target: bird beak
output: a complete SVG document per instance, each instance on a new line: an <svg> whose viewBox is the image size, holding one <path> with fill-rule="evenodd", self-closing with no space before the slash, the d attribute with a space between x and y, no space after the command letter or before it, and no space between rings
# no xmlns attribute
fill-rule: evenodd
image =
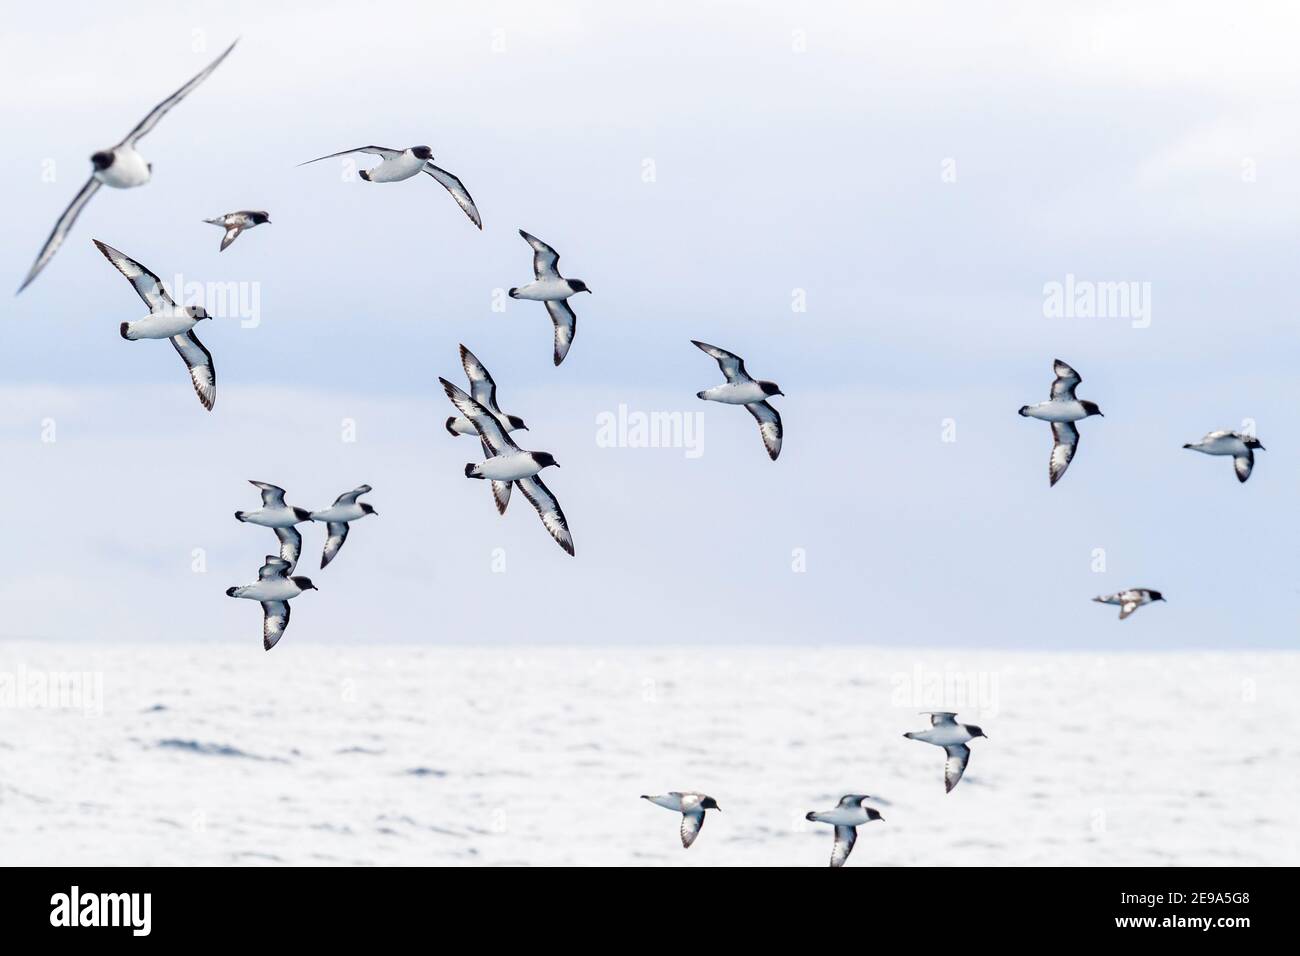
<svg viewBox="0 0 1300 956"><path fill-rule="evenodd" d="M560 466L561 465L557 462L554 462L553 465L554 467L559 468Z"/></svg>
<svg viewBox="0 0 1300 956"><path fill-rule="evenodd" d="M378 516L379 514L380 513L376 510L372 510L371 512L374 516Z"/></svg>

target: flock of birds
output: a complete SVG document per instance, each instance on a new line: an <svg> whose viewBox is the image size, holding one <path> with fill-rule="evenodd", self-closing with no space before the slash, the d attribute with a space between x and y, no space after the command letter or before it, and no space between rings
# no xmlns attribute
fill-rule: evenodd
<svg viewBox="0 0 1300 956"><path fill-rule="evenodd" d="M444 378L438 379L457 414L446 419L448 434L477 436L484 460L465 464L466 477L488 481L497 512L505 514L513 488L518 488L537 512L546 530L567 554L575 555L573 538L558 500L539 476L544 468L560 466L550 452L522 450L510 434L527 428L522 418L501 412L494 379L469 348L459 346L469 393ZM262 497L261 510L234 513L239 521L273 529L280 544L278 555L267 555L255 583L227 589L227 596L258 601L264 613L263 642L267 651L277 644L289 623L291 599L316 588L310 578L293 575L303 546L297 524L321 522L328 528L320 565L323 570L338 555L353 521L378 512L359 498L373 489L366 484L343 494L329 508L313 512L288 505L281 487L253 480ZM169 339L186 365L200 403L211 411L217 395L213 356L194 334L196 324L212 317L200 306L178 306L154 272L97 238L93 244L131 284L150 311L142 318L119 325L123 340ZM123 189L149 183L153 167L138 153L138 142L224 61L234 48L234 42L209 65L150 111L116 146L93 153L91 175L58 220L17 292L25 290L51 261L87 204L102 185ZM751 378L741 357L716 346L692 339L693 344L717 362L725 382L697 392L698 399L745 407L756 420L765 450L773 462L780 456L783 434L782 419L769 400L784 394L774 382ZM590 290L584 281L561 276L557 250L530 233L519 230L533 252L534 281L509 290L510 298L543 302L553 324L553 363L560 366L574 342L577 320L569 299ZM1049 485L1060 481L1076 453L1079 440L1078 421L1103 414L1096 403L1075 396L1081 377L1070 365L1056 359L1049 400L1020 408L1019 415L1050 423L1054 440L1049 462ZM435 165L430 147L421 145L402 149L368 145L319 157L301 165L358 153L379 156L379 164L358 172L365 183L394 183L426 174L444 187L477 228L482 229L482 219L468 190L457 176ZM958 723L953 712L933 712L930 729L903 735L945 749L945 790L950 793L962 777L970 757L969 741L985 735L980 727ZM843 866L854 846L859 825L883 819L862 794L846 794L832 810L808 812L806 819L834 826L831 867ZM1211 456L1231 456L1238 481L1248 480L1262 444L1252 434L1223 430L1182 446ZM658 806L681 813L681 845L689 848L698 836L707 810L721 810L713 797L691 790L643 797ZM271 222L265 210L242 210L202 221L224 229L219 252L228 248L244 231ZM1119 608L1121 621L1146 604L1165 600L1158 590L1135 588L1093 599Z"/></svg>

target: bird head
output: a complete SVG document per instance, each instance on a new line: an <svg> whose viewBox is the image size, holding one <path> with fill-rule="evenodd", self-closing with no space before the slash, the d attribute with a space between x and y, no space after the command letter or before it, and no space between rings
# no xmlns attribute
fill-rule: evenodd
<svg viewBox="0 0 1300 956"><path fill-rule="evenodd" d="M583 280L573 279L568 280L569 285L574 291L574 293L586 292L590 294L592 292Z"/></svg>
<svg viewBox="0 0 1300 956"><path fill-rule="evenodd" d="M433 159L433 155L430 147L426 145L419 145L411 148L412 155L424 161L429 161Z"/></svg>
<svg viewBox="0 0 1300 956"><path fill-rule="evenodd" d="M714 798L706 796L701 800L701 807L704 809L714 809L720 811L720 808Z"/></svg>
<svg viewBox="0 0 1300 956"><path fill-rule="evenodd" d="M1095 416L1093 415L1104 417L1103 413L1095 402L1089 401L1081 401L1081 404L1087 416Z"/></svg>
<svg viewBox="0 0 1300 956"><path fill-rule="evenodd" d="M378 512L373 507L373 506L367 503L359 503L364 515L378 515Z"/></svg>
<svg viewBox="0 0 1300 956"><path fill-rule="evenodd" d="M1151 601L1165 601L1165 600L1161 592L1153 590L1148 591Z"/></svg>
<svg viewBox="0 0 1300 956"><path fill-rule="evenodd" d="M539 464L540 468L550 467L548 466L560 467L551 454L547 452L533 452L533 459Z"/></svg>
<svg viewBox="0 0 1300 956"><path fill-rule="evenodd" d="M511 415L507 416L509 425L512 430L529 430L521 417Z"/></svg>
<svg viewBox="0 0 1300 956"><path fill-rule="evenodd" d="M318 590L314 585L309 577L302 576L295 576L290 579L300 590L304 592L308 590Z"/></svg>
<svg viewBox="0 0 1300 956"><path fill-rule="evenodd" d="M983 732L982 728L976 725L966 725L966 730L971 734L972 738L983 737L987 739L987 735Z"/></svg>
<svg viewBox="0 0 1300 956"><path fill-rule="evenodd" d="M269 224L270 221L268 213L261 211L256 211L251 213L251 218L254 225L265 224Z"/></svg>
<svg viewBox="0 0 1300 956"><path fill-rule="evenodd" d="M1257 437L1253 436L1247 436L1245 443L1248 448L1262 450L1266 450Z"/></svg>
<svg viewBox="0 0 1300 956"><path fill-rule="evenodd" d="M768 381L760 381L759 384L765 396L774 396L778 395L784 397L784 394L776 383Z"/></svg>
<svg viewBox="0 0 1300 956"><path fill-rule="evenodd" d="M184 309L189 316L197 321L205 319L213 319L202 306L188 306Z"/></svg>
<svg viewBox="0 0 1300 956"><path fill-rule="evenodd" d="M114 155L112 151L98 151L90 157L94 170L101 171L108 168L113 163Z"/></svg>
<svg viewBox="0 0 1300 956"><path fill-rule="evenodd" d="M875 808L865 807L868 822L870 822L878 820L883 822L884 818Z"/></svg>

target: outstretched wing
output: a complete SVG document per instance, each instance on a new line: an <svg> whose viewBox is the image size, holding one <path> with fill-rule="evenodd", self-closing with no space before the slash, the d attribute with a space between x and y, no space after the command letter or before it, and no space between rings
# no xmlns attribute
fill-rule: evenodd
<svg viewBox="0 0 1300 956"><path fill-rule="evenodd" d="M241 233L244 227L241 223L226 227L226 231L220 246L219 251L224 251Z"/></svg>
<svg viewBox="0 0 1300 956"><path fill-rule="evenodd" d="M970 749L965 744L957 744L944 747L946 756L944 776L946 792L951 792L960 780L966 768L970 755Z"/></svg>
<svg viewBox="0 0 1300 956"><path fill-rule="evenodd" d="M259 570L259 581L285 577L293 569L291 563L278 556L267 555L263 566Z"/></svg>
<svg viewBox="0 0 1300 956"><path fill-rule="evenodd" d="M742 383L752 381L745 368L743 359L736 355L720 348L695 340L691 340L694 345L712 357L717 361L722 372L729 383Z"/></svg>
<svg viewBox="0 0 1300 956"><path fill-rule="evenodd" d="M295 568L301 554L302 544L301 534L294 527L279 527L274 529L277 538L280 543L280 557L289 567L290 572Z"/></svg>
<svg viewBox="0 0 1300 956"><path fill-rule="evenodd" d="M328 536L322 553L321 568L325 568L333 559L344 544L348 534L349 526L348 522L327 522L327 528Z"/></svg>
<svg viewBox="0 0 1300 956"><path fill-rule="evenodd" d="M1051 426L1054 438L1054 445L1049 460L1049 472L1050 486L1054 486L1063 475L1075 454L1079 438L1079 433L1075 425L1070 422L1053 422Z"/></svg>
<svg viewBox="0 0 1300 956"><path fill-rule="evenodd" d="M306 165L327 159L339 157L355 153L364 153L378 156L386 160L401 154L401 150L371 145L345 150L306 161L296 165L300 166Z"/></svg>
<svg viewBox="0 0 1300 956"><path fill-rule="evenodd" d="M37 276L60 248L72 226L90 199L99 189L101 182L95 177L91 176L59 218L23 282L15 294L21 293Z"/></svg>
<svg viewBox="0 0 1300 956"><path fill-rule="evenodd" d="M499 514L504 515L507 509L508 503L510 498L512 483L507 481L491 480L491 491Z"/></svg>
<svg viewBox="0 0 1300 956"><path fill-rule="evenodd" d="M515 483L537 511L546 529L562 548L571 556L575 554L573 541L564 515L557 500L540 478L535 476L529 478L519 479Z"/></svg>
<svg viewBox="0 0 1300 956"><path fill-rule="evenodd" d="M501 415L496 396L496 384L486 369L471 351L462 344L459 347L462 365L471 386L470 393L473 399L497 416Z"/></svg>
<svg viewBox="0 0 1300 956"><path fill-rule="evenodd" d="M155 106L135 128L131 130L119 145L133 145L152 130L163 116L182 100L215 70L234 48L238 41L236 40L208 66L172 94Z"/></svg>
<svg viewBox="0 0 1300 956"><path fill-rule="evenodd" d="M927 712L931 719L932 726L938 726L942 724L951 725L956 725L956 712Z"/></svg>
<svg viewBox="0 0 1300 956"><path fill-rule="evenodd" d="M780 453L783 433L780 415L768 402L747 404L745 407L757 420L765 447L771 459L776 460Z"/></svg>
<svg viewBox="0 0 1300 956"><path fill-rule="evenodd" d="M1234 456L1234 469L1239 481L1243 483L1249 478L1253 468L1254 460L1253 450L1248 447L1243 455Z"/></svg>
<svg viewBox="0 0 1300 956"><path fill-rule="evenodd" d="M559 278L558 269L559 254L550 246L520 228L519 233L534 250L534 270L536 279L555 279Z"/></svg>
<svg viewBox="0 0 1300 956"><path fill-rule="evenodd" d="M335 507L342 505L354 504L359 497L372 491L371 485L362 485L351 491L341 494L334 503Z"/></svg>
<svg viewBox="0 0 1300 956"><path fill-rule="evenodd" d="M834 829L834 842L830 859L830 867L835 868L842 867L853 849L857 836L856 827L836 825Z"/></svg>
<svg viewBox="0 0 1300 956"><path fill-rule="evenodd" d="M698 836L704 822L705 812L702 808L683 812L680 828L680 837L684 848L689 848Z"/></svg>
<svg viewBox="0 0 1300 956"><path fill-rule="evenodd" d="M276 509L285 507L285 490L279 486L250 479L249 483L260 489L263 508Z"/></svg>
<svg viewBox="0 0 1300 956"><path fill-rule="evenodd" d="M282 636L289 622L290 614L290 604L286 601L265 601L260 603L264 612L264 648L268 651L274 646Z"/></svg>
<svg viewBox="0 0 1300 956"><path fill-rule="evenodd" d="M1120 620L1124 620L1133 613L1141 605L1136 601L1125 601L1121 606L1119 618Z"/></svg>
<svg viewBox="0 0 1300 956"><path fill-rule="evenodd" d="M176 304L164 287L158 277L139 263L107 244L95 239L93 243L116 269L132 283L134 289L151 311L177 308Z"/></svg>
<svg viewBox="0 0 1300 956"><path fill-rule="evenodd" d="M1077 372L1067 364L1057 358L1054 362L1054 373L1056 377L1052 384L1049 397L1053 400L1075 400L1075 390L1081 379Z"/></svg>
<svg viewBox="0 0 1300 956"><path fill-rule="evenodd" d="M188 332L171 337L171 342L185 363L190 374L195 391L200 401L207 410L211 411L215 402L215 372L211 354L200 341L192 329Z"/></svg>
<svg viewBox="0 0 1300 956"><path fill-rule="evenodd" d="M422 170L444 186L473 223L481 230L482 224L480 216L471 196L458 177L426 160Z"/></svg>
<svg viewBox="0 0 1300 956"><path fill-rule="evenodd" d="M454 405L474 426L483 441L494 456L509 452L519 451L518 447L509 437L499 420L483 406L458 387L443 378L438 378L445 392Z"/></svg>
<svg viewBox="0 0 1300 956"><path fill-rule="evenodd" d="M576 316L566 299L545 300L546 308L554 323L554 352L553 359L556 366L560 365L566 356L576 334Z"/></svg>

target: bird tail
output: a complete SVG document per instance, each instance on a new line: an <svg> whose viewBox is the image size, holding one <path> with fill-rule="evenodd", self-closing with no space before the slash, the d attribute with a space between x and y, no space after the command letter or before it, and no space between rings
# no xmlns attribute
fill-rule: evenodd
<svg viewBox="0 0 1300 956"><path fill-rule="evenodd" d="M818 812L808 812L805 817L806 820L812 822L816 822L818 818Z"/></svg>
<svg viewBox="0 0 1300 956"><path fill-rule="evenodd" d="M235 517L238 521L243 522L246 520L245 516L245 512L241 511L237 511L233 513Z"/></svg>
<svg viewBox="0 0 1300 956"><path fill-rule="evenodd" d="M696 393L698 399L706 399L705 391L700 391Z"/></svg>
<svg viewBox="0 0 1300 956"><path fill-rule="evenodd" d="M211 218L202 220L205 223L212 224L220 226L224 226L225 224L222 218Z"/></svg>
<svg viewBox="0 0 1300 956"><path fill-rule="evenodd" d="M238 588L233 586L228 588L225 592L227 596L235 597Z"/></svg>
<svg viewBox="0 0 1300 956"><path fill-rule="evenodd" d="M1019 409L1018 414L1023 417L1028 417L1028 405L1024 405Z"/></svg>
<svg viewBox="0 0 1300 956"><path fill-rule="evenodd" d="M1181 448L1186 449L1193 448L1193 445L1190 443L1185 443Z"/></svg>
<svg viewBox="0 0 1300 956"><path fill-rule="evenodd" d="M517 298L518 287L513 287L508 290L508 295L512 298Z"/></svg>
<svg viewBox="0 0 1300 956"><path fill-rule="evenodd" d="M371 180L368 170L358 170L358 174L363 181L370 182Z"/></svg>
<svg viewBox="0 0 1300 956"><path fill-rule="evenodd" d="M467 477L483 479L482 473L476 473L480 467L473 463L467 463L465 466L465 476Z"/></svg>
<svg viewBox="0 0 1300 956"><path fill-rule="evenodd" d="M126 322L122 322L120 325L120 335L125 340L132 340L132 337L129 335L128 331L130 323Z"/></svg>
<svg viewBox="0 0 1300 956"><path fill-rule="evenodd" d="M445 424L446 429L454 438L457 434L453 427L455 419L454 417L447 417Z"/></svg>

